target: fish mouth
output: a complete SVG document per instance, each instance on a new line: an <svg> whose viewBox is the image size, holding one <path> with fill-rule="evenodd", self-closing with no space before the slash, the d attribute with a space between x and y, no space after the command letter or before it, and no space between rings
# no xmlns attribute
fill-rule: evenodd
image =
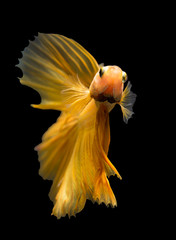
<svg viewBox="0 0 176 240"><path fill-rule="evenodd" d="M106 95L102 93L103 94L99 94L99 95L95 97L96 96L92 97L97 101L102 102L108 101L110 103L116 103L120 101L120 100L115 99L113 96L107 95Z"/></svg>
<svg viewBox="0 0 176 240"><path fill-rule="evenodd" d="M107 100L109 103L113 103L117 102L115 98L111 96L112 97L108 97Z"/></svg>

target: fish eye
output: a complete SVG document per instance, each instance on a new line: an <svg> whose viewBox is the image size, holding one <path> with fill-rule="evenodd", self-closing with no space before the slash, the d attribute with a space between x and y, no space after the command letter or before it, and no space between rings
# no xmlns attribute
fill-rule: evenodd
<svg viewBox="0 0 176 240"><path fill-rule="evenodd" d="M122 74L122 82L125 83L127 81L128 77L126 73L126 72L123 71Z"/></svg>
<svg viewBox="0 0 176 240"><path fill-rule="evenodd" d="M103 73L104 75L105 70L102 66L99 71L100 78L101 76L102 78Z"/></svg>

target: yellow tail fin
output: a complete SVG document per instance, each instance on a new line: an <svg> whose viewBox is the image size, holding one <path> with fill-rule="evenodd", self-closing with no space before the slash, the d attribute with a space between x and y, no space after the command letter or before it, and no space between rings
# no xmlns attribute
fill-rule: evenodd
<svg viewBox="0 0 176 240"><path fill-rule="evenodd" d="M49 195L54 204L53 214L59 218L67 214L70 216L74 215L82 210L87 199L100 203L111 204L112 206L116 206L116 200L108 181L107 176L114 174L121 178L115 167L110 162L106 155L109 147L109 125L108 112L105 107L96 103L93 98L80 114L79 117L63 113L58 120L43 136L43 141L36 149L39 155L39 160L41 164L40 173L43 178L51 179L54 181Z"/></svg>

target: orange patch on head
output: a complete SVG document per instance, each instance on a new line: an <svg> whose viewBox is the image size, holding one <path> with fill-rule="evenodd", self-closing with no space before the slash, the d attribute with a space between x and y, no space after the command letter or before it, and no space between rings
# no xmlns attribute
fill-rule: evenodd
<svg viewBox="0 0 176 240"><path fill-rule="evenodd" d="M121 95L123 91L122 72L121 68L120 68L117 66L106 66L108 67L103 67L103 72L101 69L101 72L97 72L91 84L90 89L91 96L96 100L99 101L103 101L107 100L110 102L116 102L120 101Z"/></svg>

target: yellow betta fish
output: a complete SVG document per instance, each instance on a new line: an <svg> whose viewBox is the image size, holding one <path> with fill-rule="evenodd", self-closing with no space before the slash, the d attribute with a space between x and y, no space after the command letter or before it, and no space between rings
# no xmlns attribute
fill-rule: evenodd
<svg viewBox="0 0 176 240"><path fill-rule="evenodd" d="M120 104L123 114L123 118L126 123L133 113L132 108L135 101L136 95L131 92L131 85L129 81L124 91L124 84L127 79L127 75L119 66L103 66L98 64L91 54L86 51L83 47L73 40L61 35L53 34L45 34L39 33L35 40L29 42L29 46L24 49L23 56L20 60L17 66L23 71L23 76L20 80L21 83L35 89L41 95L41 103L38 105L32 104L33 108L58 110L62 112L55 124L52 125L42 137L42 142L34 148L38 153L40 165L39 174L45 179L54 180L49 195L54 204L52 214L59 218L68 214L69 217L81 211L85 207L86 199L90 199L93 202L104 203L113 207L117 205L116 199L108 181L108 176L116 174L119 179L122 178L107 156L110 142L109 112L113 109L116 104Z"/></svg>

